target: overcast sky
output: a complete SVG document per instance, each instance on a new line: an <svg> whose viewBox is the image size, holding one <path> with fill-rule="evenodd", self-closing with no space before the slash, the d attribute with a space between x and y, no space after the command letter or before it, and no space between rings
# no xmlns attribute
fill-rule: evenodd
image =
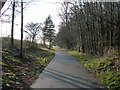
<svg viewBox="0 0 120 90"><path fill-rule="evenodd" d="M61 2L64 0L31 0L32 1L27 7L24 11L24 26L28 23L32 22L37 23L43 23L48 15L51 15L52 17L52 19L56 27L55 28L58 32L58 28L57 26L59 25L60 21L60 19L58 15L58 12L61 6L60 4L56 3L56 2L60 1L58 2L62 1ZM20 39L20 14L15 18L15 22L16 26L15 24L14 34L14 38L16 39ZM6 25L6 23L2 23L2 36L6 36L10 35L11 31L11 23L7 23ZM5 4L2 10L2 12L5 11L9 4L9 2ZM11 10L7 10L9 11L5 12L10 14L12 12ZM28 1L30 0L28 0L26 0Z"/></svg>
<svg viewBox="0 0 120 90"><path fill-rule="evenodd" d="M58 15L58 11L60 11L61 4L57 2L69 1L73 1L71 0L22 0L25 1L26 2L31 1L31 2L24 11L24 26L28 23L32 22L37 23L43 23L48 15L51 15L52 17L52 19L56 27L55 28L57 32L58 30L58 26L61 20L60 19ZM18 14L15 19L15 25L14 34L14 38L19 39L20 39L21 35L20 37L20 14ZM2 23L2 36L6 36L10 35L11 31L11 23ZM4 12L8 6L9 6L10 2L7 2L2 9L2 12ZM8 14L12 13L12 10L8 10L5 14L10 13ZM7 0L10 1L12 0ZM20 1L21 1L21 0L17 0ZM24 4L25 6L25 3Z"/></svg>

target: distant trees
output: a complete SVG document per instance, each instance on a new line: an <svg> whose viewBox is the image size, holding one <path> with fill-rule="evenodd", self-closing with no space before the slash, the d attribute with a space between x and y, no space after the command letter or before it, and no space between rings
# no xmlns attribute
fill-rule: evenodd
<svg viewBox="0 0 120 90"><path fill-rule="evenodd" d="M28 34L28 38L30 38L30 41L35 42L36 37L41 29L41 24L40 23L36 23L30 22L32 23L28 23L25 27L26 27L26 30L23 31L26 32Z"/></svg>
<svg viewBox="0 0 120 90"><path fill-rule="evenodd" d="M67 8L68 9L67 12L64 10L65 15L64 13L63 15L63 10L61 16L64 17L63 22L62 20L59 30L59 34L58 32L56 40L58 46L64 47L69 49L73 49L79 51L77 52L89 53L87 54L98 55L103 55L107 53L109 54L109 55L113 53L114 49L115 50L119 52L120 44L119 45L120 31L120 27L118 24L118 23L120 20L120 10L119 12L120 3L118 2L82 2L79 0L80 1L70 2L65 2L68 7ZM65 20L66 18L67 22L65 24ZM64 7L62 8L64 9L66 8ZM119 55L120 57L120 54Z"/></svg>
<svg viewBox="0 0 120 90"><path fill-rule="evenodd" d="M51 50L53 39L54 41L55 35L55 29L54 31L55 24L54 26L52 19L51 21L51 16L49 15L46 19L45 23L44 21L44 26L42 30L43 32L43 36L44 46L45 44L46 39L49 43L49 47Z"/></svg>
<svg viewBox="0 0 120 90"><path fill-rule="evenodd" d="M40 32L41 29L42 31L43 36L42 34L43 37L40 36L43 42L45 48L46 46L46 42L49 42L49 49L51 49L53 41L55 38L55 30L54 29L55 25L54 25L50 15L46 18L46 19L44 23L43 22L43 26L42 27L42 23L32 23L34 22L29 23L25 26L26 28L27 29L23 31L28 34L27 38L30 39L31 42L35 42L36 37Z"/></svg>

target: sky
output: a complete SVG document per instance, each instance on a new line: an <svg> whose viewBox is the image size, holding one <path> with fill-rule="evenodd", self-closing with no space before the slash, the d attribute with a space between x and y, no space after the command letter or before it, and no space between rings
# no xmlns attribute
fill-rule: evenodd
<svg viewBox="0 0 120 90"><path fill-rule="evenodd" d="M26 24L31 22L38 23L43 23L48 16L49 15L53 16L52 17L53 22L55 25L55 29L57 33L58 31L58 26L61 20L59 16L58 15L58 11L60 10L61 4L56 2L59 2L57 1L61 2L64 0L31 0L31 2L24 11L24 17L23 22L24 20L24 26L26 25ZM15 40L16 39L20 39L21 36L20 35L21 32L20 31L21 22L20 21L21 17L20 19L20 14L18 14L15 19L14 35ZM10 35L11 31L11 23L2 23L2 35L3 37L6 36ZM1 13L2 12L4 12L8 6L9 6L10 2L7 2L2 9ZM9 13L9 15L12 11L13 10L8 10L5 14ZM24 31L26 28L24 27ZM28 0L25 2L30 1ZM3 16L2 18L4 18ZM24 35L25 37L25 34Z"/></svg>
<svg viewBox="0 0 120 90"><path fill-rule="evenodd" d="M30 5L29 3L28 6L27 5L26 9L24 9L24 26L26 25L26 24L31 22L38 23L43 23L48 15L51 15L52 17L53 22L55 25L55 29L57 33L58 31L58 25L60 24L61 20L59 16L58 17L58 12L60 12L60 8L62 7L60 3L60 2L67 1L65 2L72 1L74 0L24 0L22 1L27 2L31 1ZM21 36L20 35L21 31L20 33L21 20L20 22L21 17L20 19L20 14L18 14L15 19L14 35L15 40L16 39L20 39ZM11 34L11 23L2 23L0 27L0 30L2 26L2 37L7 36ZM5 11L8 6L9 6L10 2L7 2L2 9L1 13ZM6 10L8 11L4 14L8 14L6 13L11 14L12 12L12 10ZM12 0L8 0L6 1L10 1ZM24 27L24 31L26 28ZM25 39L25 35L24 33L24 37ZM1 17L4 18L6 17ZM18 0L20 1L22 0ZM25 3L24 4L25 6Z"/></svg>

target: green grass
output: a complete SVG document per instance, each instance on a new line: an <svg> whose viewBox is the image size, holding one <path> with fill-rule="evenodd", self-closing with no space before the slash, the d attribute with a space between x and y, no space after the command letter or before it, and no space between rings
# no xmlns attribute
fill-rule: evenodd
<svg viewBox="0 0 120 90"><path fill-rule="evenodd" d="M78 59L76 60L79 60L90 72L94 72L97 77L109 88L120 88L120 60L117 59L117 55L116 57L110 57L100 58L96 58L92 56L85 54L79 53L76 51L72 51L64 49L61 49L66 51L75 57Z"/></svg>
<svg viewBox="0 0 120 90"><path fill-rule="evenodd" d="M46 48L41 47L41 45L35 43L27 42L29 41L24 41L23 48L23 58L20 58L19 55L19 49L20 41L19 40L15 40L14 43L15 44L14 47L11 47L9 43L10 41L10 39L8 38L3 38L2 41L2 47L3 45L2 52L2 62L0 62L2 65L3 74L2 79L1 78L3 84L3 88L8 88L6 87L15 88L25 88L25 87L29 88L32 83L37 79L40 74L49 63L51 61L55 54L54 55L55 50L53 49L50 50Z"/></svg>

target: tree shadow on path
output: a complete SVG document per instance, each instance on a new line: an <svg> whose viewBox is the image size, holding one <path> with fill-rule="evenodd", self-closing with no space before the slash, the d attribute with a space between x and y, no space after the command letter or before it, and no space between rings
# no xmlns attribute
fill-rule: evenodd
<svg viewBox="0 0 120 90"><path fill-rule="evenodd" d="M43 74L49 76L47 77L52 77L53 78L61 81L65 83L73 86L77 88L105 88L105 86L99 83L98 83L91 81L88 80L80 77L75 76L65 73L49 68L46 68L44 72L43 73Z"/></svg>

